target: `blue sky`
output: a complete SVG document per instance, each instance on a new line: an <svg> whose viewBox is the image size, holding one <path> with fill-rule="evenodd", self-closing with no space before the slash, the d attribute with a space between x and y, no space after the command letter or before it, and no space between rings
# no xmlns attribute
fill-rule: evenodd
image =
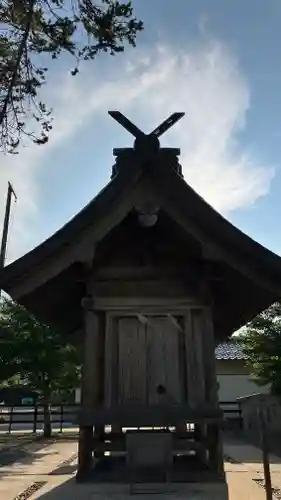
<svg viewBox="0 0 281 500"><path fill-rule="evenodd" d="M44 88L44 97L54 108L54 131L47 146L39 147L27 144L16 157L2 157L0 174L1 218L4 212L6 181L11 180L20 200L13 208L8 258L12 261L48 237L87 203L108 182L113 161L112 148L132 145L132 138L106 114L108 109L120 109L145 131L149 131L174 111L186 111L186 116L162 139L162 144L178 146L182 152L181 160L186 180L220 212L250 236L281 255L281 233L278 222L280 218L281 173L280 169L281 149L281 0L238 0L229 3L223 0L134 0L135 14L145 22L145 29L139 37L137 49L129 49L116 58L104 55L82 67L79 75L74 78L69 75L71 61L64 59L52 65L49 84Z"/></svg>

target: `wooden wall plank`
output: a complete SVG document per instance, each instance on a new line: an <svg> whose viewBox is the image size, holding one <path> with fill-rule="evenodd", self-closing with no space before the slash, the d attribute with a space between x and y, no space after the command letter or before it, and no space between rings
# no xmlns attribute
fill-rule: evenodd
<svg viewBox="0 0 281 500"><path fill-rule="evenodd" d="M112 344L113 331L112 324L112 319L108 313L106 313L105 322L105 362L104 383L105 405L108 409L111 405L112 397L112 382L111 384L112 372L113 359Z"/></svg>
<svg viewBox="0 0 281 500"><path fill-rule="evenodd" d="M118 324L118 336L119 340L118 353L118 373L119 377L118 398L118 404L134 402L146 403L146 356L145 333L145 326L139 321L137 317L124 317L119 319Z"/></svg>
<svg viewBox="0 0 281 500"><path fill-rule="evenodd" d="M157 387L160 385L166 386L166 375L165 371L163 350L162 333L161 329L156 327L158 326L155 318L149 317L149 321L147 324L147 374L148 396L148 404L157 404L159 401L159 397L157 391Z"/></svg>
<svg viewBox="0 0 281 500"><path fill-rule="evenodd" d="M196 406L196 389L194 375L194 365L193 342L193 334L191 312L189 308L186 312L184 322L185 353L186 359L185 358L186 368L186 378L188 405L192 408Z"/></svg>
<svg viewBox="0 0 281 500"><path fill-rule="evenodd" d="M185 320L184 316L175 316L178 323L180 327L179 336L178 351L179 367L180 381L181 385L182 403L188 404L188 393L187 381L186 358L186 351L185 334L185 330L184 326L185 324Z"/></svg>
<svg viewBox="0 0 281 500"><path fill-rule="evenodd" d="M179 357L179 351L178 347L179 341L179 336L180 332L178 326L177 328L177 323L174 323L175 319L171 316L166 318L162 325L164 338L165 364L166 375L167 381L167 387L168 395L170 394L175 403L181 403L183 398L181 380L180 380Z"/></svg>
<svg viewBox="0 0 281 500"><path fill-rule="evenodd" d="M156 316L150 317L147 326L148 358L148 365L147 369L148 377L148 400L150 404L157 404L159 401L159 396L157 393L157 386L162 385L166 388L168 400L170 398L171 402L178 403L182 402L183 398L179 366L179 351L178 347L179 339L179 331L168 317L163 316L161 317Z"/></svg>

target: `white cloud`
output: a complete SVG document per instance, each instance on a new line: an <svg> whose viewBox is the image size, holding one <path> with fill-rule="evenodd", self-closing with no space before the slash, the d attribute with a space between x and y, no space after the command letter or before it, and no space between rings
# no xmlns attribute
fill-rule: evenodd
<svg viewBox="0 0 281 500"><path fill-rule="evenodd" d="M55 110L55 127L49 145L42 147L30 145L13 158L2 158L0 174L0 197L4 200L7 179L14 183L20 199L13 230L14 235L10 252L10 259L26 250L32 238L28 224L30 216L36 209L38 192L36 179L42 155L47 156L54 147L65 146L67 141L80 127L88 127L93 114L112 108L119 109L132 117L134 122L148 132L174 111L186 111L186 117L162 138L162 143L181 147L182 153L181 161L186 180L208 201L221 212L228 213L235 209L247 207L268 192L273 174L272 170L259 165L244 148L239 147L236 134L243 129L250 102L250 90L235 57L220 41L210 40L188 45L180 51L166 46L157 46L149 52L137 49L121 60L112 72L111 79L91 76L86 66L79 77L66 77L53 87L57 91L48 97ZM80 103L75 108L75 121L70 103ZM4 202L0 210L0 219L4 209Z"/></svg>
<svg viewBox="0 0 281 500"><path fill-rule="evenodd" d="M169 134L170 143L181 147L181 161L186 181L220 212L226 214L233 210L249 206L268 192L273 174L273 169L258 165L248 152L238 146L235 135L245 127L246 114L250 103L250 91L239 67L237 59L218 41L211 41L198 47L192 47L178 54L161 46L143 68L139 84L132 87L142 90L134 104L134 115L148 115L151 126L163 120L171 111L186 111L186 116ZM137 60L134 71L139 72ZM143 123L147 120L142 116ZM164 136L162 142L167 141Z"/></svg>

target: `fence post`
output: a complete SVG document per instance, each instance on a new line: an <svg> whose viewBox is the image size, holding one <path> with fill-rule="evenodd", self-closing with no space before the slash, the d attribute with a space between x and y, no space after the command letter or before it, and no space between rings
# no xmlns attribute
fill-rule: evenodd
<svg viewBox="0 0 281 500"><path fill-rule="evenodd" d="M266 500L273 500L272 486L271 482L271 478L269 457L266 434L265 424L262 412L260 408L258 408L258 420L260 435L260 439L262 451L263 465L266 496Z"/></svg>
<svg viewBox="0 0 281 500"><path fill-rule="evenodd" d="M239 417L239 428L242 429L243 429L243 420L242 411L241 404L239 401L238 405Z"/></svg>
<svg viewBox="0 0 281 500"><path fill-rule="evenodd" d="M33 433L36 434L37 432L37 428L38 412L38 408L37 404L35 404L34 408L34 412L33 429Z"/></svg>
<svg viewBox="0 0 281 500"><path fill-rule="evenodd" d="M8 432L9 436L11 433L12 425L13 413L14 407L12 404L10 412L10 416L9 425Z"/></svg>
<svg viewBox="0 0 281 500"><path fill-rule="evenodd" d="M64 411L63 404L61 404L60 409L60 433L64 432L63 431L63 427L64 415Z"/></svg>

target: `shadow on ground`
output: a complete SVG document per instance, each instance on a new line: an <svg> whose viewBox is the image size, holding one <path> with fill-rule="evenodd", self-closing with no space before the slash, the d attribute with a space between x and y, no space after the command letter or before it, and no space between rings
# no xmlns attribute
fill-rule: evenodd
<svg viewBox="0 0 281 500"><path fill-rule="evenodd" d="M41 442L40 441L32 443L32 450L27 450L20 448L13 448L0 451L0 477L9 475L9 472L5 470L2 474L1 468L10 466L18 462L19 462L21 466L27 466L44 457L58 452L44 453L39 453L54 442L52 441L47 441Z"/></svg>
<svg viewBox="0 0 281 500"><path fill-rule="evenodd" d="M68 500L76 499L83 500L88 500L91 498L89 494L93 495L95 493L95 489L91 486L90 490L88 484L77 484L75 478L72 478L67 480L63 483L59 485L55 486L49 491L40 495L39 491L37 494L40 500L58 500L64 498ZM97 493L97 487L96 490Z"/></svg>
<svg viewBox="0 0 281 500"><path fill-rule="evenodd" d="M133 498L130 494L130 488L129 484L112 484L100 485L102 484L87 483L77 484L75 478L72 478L59 485L55 485L50 491L44 493L39 490L36 497L39 500L59 500L63 499L72 500L103 500L106 498L113 498L116 500L124 500L124 498ZM146 484L139 487L137 492L135 494L139 500L152 500L168 497L177 499L190 498L194 498L194 495L187 497L186 489L180 490L172 484L154 484L150 487ZM209 498L214 498L213 496Z"/></svg>
<svg viewBox="0 0 281 500"><path fill-rule="evenodd" d="M241 430L239 431L228 431L224 432L223 438L224 448L224 458L226 462L237 464L241 463L248 464L262 464L262 454L261 450L258 445L254 442ZM271 457L271 463L277 464L281 464L281 452L279 455L270 447L270 453L275 455L273 462L273 457Z"/></svg>

